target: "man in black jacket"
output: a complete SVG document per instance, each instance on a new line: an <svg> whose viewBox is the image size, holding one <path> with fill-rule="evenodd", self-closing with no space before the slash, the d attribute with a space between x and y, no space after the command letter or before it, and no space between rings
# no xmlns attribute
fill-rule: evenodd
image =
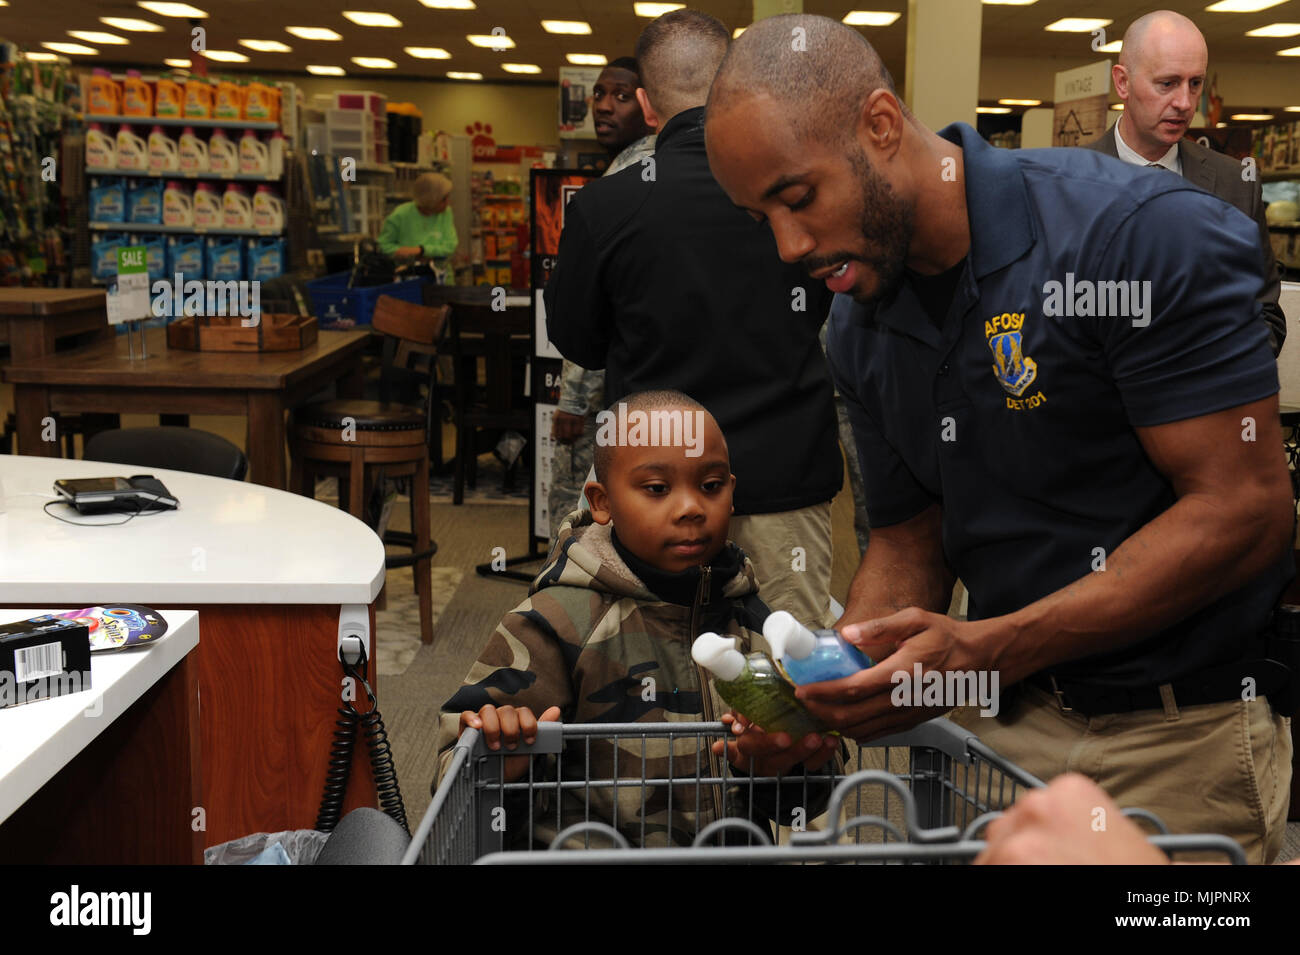
<svg viewBox="0 0 1300 955"><path fill-rule="evenodd" d="M831 300L825 284L811 282L802 268L781 263L772 234L734 206L710 174L701 120L709 85L730 41L726 27L706 14L680 9L657 19L641 34L636 51L644 87L637 92L648 122L660 128L655 155L618 174L585 185L568 206L556 265L546 292L547 332L565 357L587 368L606 368L606 401L644 390L679 389L699 401L716 417L728 442L736 484L731 537L751 556L766 604L814 625L828 619L831 549L830 500L842 485L843 465L837 447L831 382L817 337Z"/></svg>

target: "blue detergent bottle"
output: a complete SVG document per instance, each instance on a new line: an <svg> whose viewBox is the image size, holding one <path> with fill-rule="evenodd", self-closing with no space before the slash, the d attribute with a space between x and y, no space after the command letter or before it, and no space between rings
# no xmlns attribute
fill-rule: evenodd
<svg viewBox="0 0 1300 955"><path fill-rule="evenodd" d="M787 611L775 611L768 616L763 627L763 633L772 651L772 655L792 681L799 685L843 678L873 665L873 661L854 646L843 639L837 631L829 629L810 630L802 625Z"/></svg>

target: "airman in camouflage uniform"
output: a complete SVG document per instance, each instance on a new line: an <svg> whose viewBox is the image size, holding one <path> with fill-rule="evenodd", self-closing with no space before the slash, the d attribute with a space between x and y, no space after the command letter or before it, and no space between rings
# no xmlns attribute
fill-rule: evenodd
<svg viewBox="0 0 1300 955"><path fill-rule="evenodd" d="M444 704L440 727L439 778L449 765L462 711L478 711L486 705L528 707L536 716L557 705L564 723L648 723L714 721L728 711L706 675L690 658L693 637L708 630L738 637L742 650L767 649L760 627L767 610L758 597L752 567L735 543L728 543L711 564L654 580L660 590L695 594L681 602L660 597L628 566L611 536L611 526L593 523L590 512L581 509L565 518L551 559L534 581L527 600L504 617L455 695ZM747 817L750 788L754 789L754 819L786 822L797 805L811 818L824 808L828 786L793 780L780 786L689 785L629 787L566 790L559 820L562 827L589 816L618 828L634 846L688 845L702 827L722 815ZM561 759L565 778L659 780L674 777L744 777L693 735L682 738L630 738L616 743L600 737ZM532 843L545 845L556 832L555 787L538 786ZM506 809L507 844L528 845L527 811ZM533 779L554 778L555 768L538 758Z"/></svg>

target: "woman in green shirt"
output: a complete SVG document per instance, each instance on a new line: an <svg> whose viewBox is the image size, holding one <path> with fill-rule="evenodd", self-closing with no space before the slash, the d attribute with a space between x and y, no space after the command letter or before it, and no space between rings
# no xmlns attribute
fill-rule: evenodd
<svg viewBox="0 0 1300 955"><path fill-rule="evenodd" d="M459 241L449 203L452 182L444 175L433 173L427 173L417 178L413 186L413 201L400 204L385 220L378 241L380 250L401 260L424 258L443 261L456 250Z"/></svg>

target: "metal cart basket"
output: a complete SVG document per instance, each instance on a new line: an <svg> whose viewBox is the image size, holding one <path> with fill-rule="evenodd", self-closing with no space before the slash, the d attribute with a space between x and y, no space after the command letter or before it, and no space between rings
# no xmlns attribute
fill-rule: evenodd
<svg viewBox="0 0 1300 955"><path fill-rule="evenodd" d="M983 849L980 830L1025 789L1044 786L1042 781L1002 758L971 733L944 719L935 719L906 732L861 745L845 743L840 758L819 773L764 778L736 773L725 759L708 760L711 742L731 736L723 723L540 724L536 743L509 751L488 751L476 730L464 731L402 864L821 863L946 864L968 862ZM1167 852L1222 852L1233 862L1245 862L1240 846L1223 836L1168 836L1158 818L1141 810L1129 810L1157 829L1151 841ZM533 754L527 773L515 782L501 783L505 757ZM593 775L593 750L603 746L613 757L614 772ZM691 831L659 824L665 810L696 823ZM724 804L732 811L708 813L707 808L718 793L726 793Z"/></svg>

